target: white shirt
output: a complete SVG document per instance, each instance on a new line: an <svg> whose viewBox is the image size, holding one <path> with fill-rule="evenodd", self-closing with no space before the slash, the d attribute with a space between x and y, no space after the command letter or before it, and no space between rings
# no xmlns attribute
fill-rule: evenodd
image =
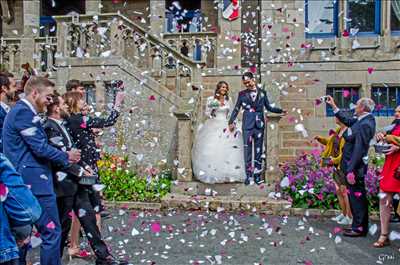
<svg viewBox="0 0 400 265"><path fill-rule="evenodd" d="M10 111L10 107L6 104L4 102L0 102L0 106L3 108L6 113L8 113Z"/></svg>
<svg viewBox="0 0 400 265"><path fill-rule="evenodd" d="M253 103L256 99L257 97L257 90L250 90L250 95L252 99Z"/></svg>
<svg viewBox="0 0 400 265"><path fill-rule="evenodd" d="M68 141L68 148L71 148L73 145L73 143L68 132L65 127L62 120L58 120L53 118L48 118L56 122L60 127L66 136Z"/></svg>
<svg viewBox="0 0 400 265"><path fill-rule="evenodd" d="M24 98L20 100L22 101L29 106L29 107L36 116L37 114L37 112L33 105L26 99Z"/></svg>

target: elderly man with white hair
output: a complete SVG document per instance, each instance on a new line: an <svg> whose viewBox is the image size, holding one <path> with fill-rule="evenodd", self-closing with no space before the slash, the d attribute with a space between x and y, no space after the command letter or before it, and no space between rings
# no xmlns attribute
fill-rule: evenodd
<svg viewBox="0 0 400 265"><path fill-rule="evenodd" d="M343 136L346 142L343 150L343 154L341 164L341 168L345 174L349 191L349 197L353 220L351 228L345 229L344 236L355 237L366 236L368 231L368 203L366 193L364 178L367 172L368 166L368 151L371 139L374 137L376 124L374 116L370 113L374 110L375 104L373 100L369 98L362 98L358 100L355 110L355 117L348 117L344 111L339 110L331 96L328 96L326 103L331 105L337 118L348 127Z"/></svg>

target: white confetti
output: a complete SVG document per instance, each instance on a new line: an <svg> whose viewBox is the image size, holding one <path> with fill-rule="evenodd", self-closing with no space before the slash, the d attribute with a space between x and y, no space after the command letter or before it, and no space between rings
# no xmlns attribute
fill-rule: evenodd
<svg viewBox="0 0 400 265"><path fill-rule="evenodd" d="M136 236L140 234L138 230L134 228L133 228L131 232L132 237L133 236Z"/></svg>
<svg viewBox="0 0 400 265"><path fill-rule="evenodd" d="M36 134L37 128L38 127L29 127L31 128L27 128L21 131L21 134L24 136L34 136Z"/></svg>
<svg viewBox="0 0 400 265"><path fill-rule="evenodd" d="M59 182L63 181L67 176L68 175L64 172L59 171L59 172L56 173L57 179Z"/></svg>

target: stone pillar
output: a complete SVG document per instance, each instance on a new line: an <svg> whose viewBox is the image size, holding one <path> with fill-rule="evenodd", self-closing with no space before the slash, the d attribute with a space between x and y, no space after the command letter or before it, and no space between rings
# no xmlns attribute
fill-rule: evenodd
<svg viewBox="0 0 400 265"><path fill-rule="evenodd" d="M269 113L267 116L266 132L265 133L266 159L265 182L271 184L280 179L280 175L279 162L279 151L280 147L279 140L279 122L282 117L282 114L273 114Z"/></svg>
<svg viewBox="0 0 400 265"><path fill-rule="evenodd" d="M163 32L164 34L165 14L166 10L165 1L155 0L150 0L150 29L153 34L159 37L162 37Z"/></svg>
<svg viewBox="0 0 400 265"><path fill-rule="evenodd" d="M222 17L222 8L219 8L218 13L218 31L219 29L217 40L217 69L234 69L235 66L241 66L241 46L240 41L232 41L232 38L236 37L240 37L241 33L241 11L239 8L239 16L236 20L232 21L227 20ZM232 51L228 51L230 48Z"/></svg>
<svg viewBox="0 0 400 265"><path fill-rule="evenodd" d="M23 21L24 25L23 30L24 37L31 37L31 38L39 36L40 18L40 0L23 0Z"/></svg>
<svg viewBox="0 0 400 265"><path fill-rule="evenodd" d="M177 176L177 180L185 182L191 181L193 173L192 168L191 158L192 140L193 135L192 134L192 121L190 115L184 112L179 111L174 113L174 114L177 119L177 126L176 135L177 139L176 158L179 162L179 164L176 169L175 176Z"/></svg>
<svg viewBox="0 0 400 265"><path fill-rule="evenodd" d="M101 13L101 0L86 0L85 2L85 6L86 14L89 15L96 15Z"/></svg>

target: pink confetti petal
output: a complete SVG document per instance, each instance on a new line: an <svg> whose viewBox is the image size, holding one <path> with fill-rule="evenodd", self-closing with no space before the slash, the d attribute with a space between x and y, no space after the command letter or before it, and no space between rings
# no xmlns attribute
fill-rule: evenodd
<svg viewBox="0 0 400 265"><path fill-rule="evenodd" d="M8 193L8 188L2 183L0 183L0 200L1 202L5 201Z"/></svg>
<svg viewBox="0 0 400 265"><path fill-rule="evenodd" d="M351 94L349 90L344 90L343 93L343 97L348 98L350 95Z"/></svg>
<svg viewBox="0 0 400 265"><path fill-rule="evenodd" d="M80 125L80 128L86 129L87 127L86 122L82 122Z"/></svg>
<svg viewBox="0 0 400 265"><path fill-rule="evenodd" d="M369 74L373 74L372 73L374 70L374 68L372 67L368 67L368 69L367 70Z"/></svg>
<svg viewBox="0 0 400 265"><path fill-rule="evenodd" d="M160 223L156 222L154 223L152 223L151 226L151 231L154 233L160 233L161 229Z"/></svg>
<svg viewBox="0 0 400 265"><path fill-rule="evenodd" d="M149 96L149 98L150 101L155 101L156 99L157 98L153 95Z"/></svg>
<svg viewBox="0 0 400 265"><path fill-rule="evenodd" d="M56 226L55 225L53 221L51 221L45 226L49 229L55 229Z"/></svg>
<svg viewBox="0 0 400 265"><path fill-rule="evenodd" d="M349 33L347 30L344 30L342 34L343 37L349 37L350 34Z"/></svg>
<svg viewBox="0 0 400 265"><path fill-rule="evenodd" d="M357 198L361 197L362 193L360 192L356 192L354 193Z"/></svg>

